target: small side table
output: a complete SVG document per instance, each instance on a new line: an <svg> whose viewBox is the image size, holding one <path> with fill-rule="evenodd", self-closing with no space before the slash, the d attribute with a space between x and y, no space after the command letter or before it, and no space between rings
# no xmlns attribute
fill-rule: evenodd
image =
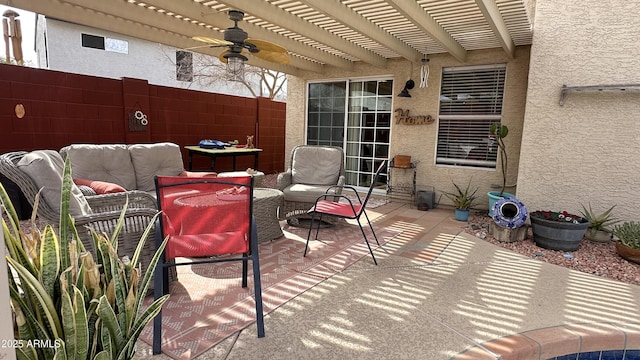
<svg viewBox="0 0 640 360"><path fill-rule="evenodd" d="M258 241L261 242L269 241L280 237L284 235L278 219L278 208L283 205L284 194L280 190L268 188L254 188L253 205L253 213L256 220L258 235Z"/></svg>

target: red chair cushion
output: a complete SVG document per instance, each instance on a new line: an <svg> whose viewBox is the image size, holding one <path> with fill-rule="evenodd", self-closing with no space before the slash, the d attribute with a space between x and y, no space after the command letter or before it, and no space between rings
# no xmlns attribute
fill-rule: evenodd
<svg viewBox="0 0 640 360"><path fill-rule="evenodd" d="M360 211L362 205L353 205L353 207L347 203L339 203L325 200L321 200L317 202L316 206L312 209L310 211L338 216L346 218L355 218Z"/></svg>

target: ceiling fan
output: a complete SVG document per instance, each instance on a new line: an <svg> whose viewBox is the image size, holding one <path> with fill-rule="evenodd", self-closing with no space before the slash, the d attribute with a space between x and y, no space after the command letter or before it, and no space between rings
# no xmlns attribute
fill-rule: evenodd
<svg viewBox="0 0 640 360"><path fill-rule="evenodd" d="M234 26L227 28L224 32L224 40L201 36L196 36L191 39L209 44L208 47L220 47L224 46L229 47L218 56L223 63L242 62L249 60L246 55L250 54L267 61L282 64L288 64L290 60L286 49L281 46L267 41L249 38L247 33L238 26L238 22L243 20L244 16L244 12L237 10L229 10L228 13L230 20L234 21Z"/></svg>

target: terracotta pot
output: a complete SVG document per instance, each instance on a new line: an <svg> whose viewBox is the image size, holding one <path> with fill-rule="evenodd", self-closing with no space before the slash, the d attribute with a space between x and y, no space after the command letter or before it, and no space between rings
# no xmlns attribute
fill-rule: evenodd
<svg viewBox="0 0 640 360"><path fill-rule="evenodd" d="M640 249L634 249L626 245L619 241L618 241L614 244L616 244L616 249L619 255L623 258L631 262L637 263L640 264Z"/></svg>
<svg viewBox="0 0 640 360"><path fill-rule="evenodd" d="M589 224L588 222L580 223L576 224L568 222L559 222L547 220L532 216L530 217L534 241L538 246L552 250L571 251L577 250Z"/></svg>

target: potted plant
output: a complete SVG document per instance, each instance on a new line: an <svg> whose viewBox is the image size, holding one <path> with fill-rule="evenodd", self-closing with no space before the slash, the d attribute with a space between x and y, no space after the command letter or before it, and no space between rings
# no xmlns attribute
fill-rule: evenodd
<svg viewBox="0 0 640 360"><path fill-rule="evenodd" d="M616 242L616 250L620 256L629 261L640 264L640 223L631 221L633 222L625 222L620 225L616 225L613 230L613 234L620 240Z"/></svg>
<svg viewBox="0 0 640 360"><path fill-rule="evenodd" d="M465 189L462 189L459 185L454 182L453 184L456 190L455 192L442 192L452 202L455 207L455 216L456 220L463 221L467 221L468 219L470 209L477 198L476 193L478 190L478 188L472 191L470 190L471 182L470 180Z"/></svg>
<svg viewBox="0 0 640 360"><path fill-rule="evenodd" d="M612 217L612 211L615 207L615 205L600 214L593 212L590 203L588 208L583 205L582 204L583 210L580 214L589 221L589 226L586 232L585 236L588 240L601 243L610 241L612 236L612 230L608 227L621 221Z"/></svg>
<svg viewBox="0 0 640 360"><path fill-rule="evenodd" d="M7 252L7 263L13 276L9 276L10 301L14 319L15 338L17 343L26 345L15 348L18 359L131 359L135 357L136 343L146 324L157 315L168 294L145 307L143 301L159 257L163 250L166 240L153 257L141 281L140 270L137 266L141 251L154 222L149 225L142 237L130 262L119 259L115 247L121 222L110 239L94 231L93 235L96 258L84 248L68 210L72 181L68 157L64 172L60 222L56 229L48 223L41 231L34 223L30 233L21 230L18 217L4 188L0 185L0 200L7 211L7 221L2 220Z"/></svg>
<svg viewBox="0 0 640 360"><path fill-rule="evenodd" d="M513 197L515 195L505 192L508 166L508 160L504 138L506 138L509 132L508 127L497 122L494 122L490 128L490 139L497 142L501 166L502 178L501 191L491 191L487 193L489 201L489 216L493 216L493 209L495 204L499 199L507 197Z"/></svg>
<svg viewBox="0 0 640 360"><path fill-rule="evenodd" d="M535 211L530 214L530 218L534 241L539 246L545 248L554 250L571 251L577 250L584 235L589 225L588 219L564 211Z"/></svg>

